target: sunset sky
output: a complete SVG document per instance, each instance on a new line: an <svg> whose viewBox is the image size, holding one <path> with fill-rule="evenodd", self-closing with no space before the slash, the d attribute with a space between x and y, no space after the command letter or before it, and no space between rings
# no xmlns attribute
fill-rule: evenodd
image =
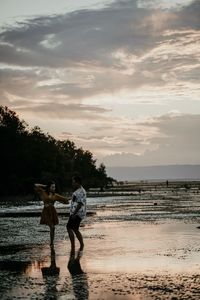
<svg viewBox="0 0 200 300"><path fill-rule="evenodd" d="M90 150L98 162L104 162L106 166L140 166L174 164L200 164L200 38L200 0L137 0L133 1L63 0L52 1L48 0L0 0L0 105L6 105L13 110L32 127L37 125L45 132L49 133L58 139L70 139L79 147Z"/></svg>

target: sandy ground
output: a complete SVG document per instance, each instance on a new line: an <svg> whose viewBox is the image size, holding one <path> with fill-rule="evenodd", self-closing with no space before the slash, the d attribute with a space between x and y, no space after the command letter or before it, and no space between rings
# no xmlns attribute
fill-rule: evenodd
<svg viewBox="0 0 200 300"><path fill-rule="evenodd" d="M200 233L199 224L194 221L173 220L169 219L157 221L115 221L91 222L90 217L81 229L84 237L85 247L83 255L80 259L76 250L76 256L70 256L70 246L65 226L66 220L61 218L60 224L57 228L54 252L49 249L48 242L49 237L47 228L39 225L37 218L9 219L0 220L2 242L0 248L0 299L56 299L60 300L75 299L118 299L142 299L200 299ZM78 251L78 242L76 246Z"/></svg>

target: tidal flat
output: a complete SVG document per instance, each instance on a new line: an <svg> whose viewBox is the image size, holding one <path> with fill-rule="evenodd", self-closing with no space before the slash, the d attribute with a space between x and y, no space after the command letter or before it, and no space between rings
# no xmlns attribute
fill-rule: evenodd
<svg viewBox="0 0 200 300"><path fill-rule="evenodd" d="M12 299L56 299L60 300L69 299L126 299L200 299L200 228L200 195L198 190L171 189L167 188L142 192L124 196L95 197L88 198L88 211L91 212L83 223L80 229L84 237L85 247L82 257L78 252L78 242L75 256L70 256L70 244L66 229L67 218L64 213L70 211L68 206L57 204L60 222L56 229L55 246L52 252L49 246L49 234L48 227L40 225L38 216L20 215L16 217L5 216L0 219L0 296L1 300ZM9 201L1 203L0 213L21 212L34 212L42 210L42 202L29 201L19 206Z"/></svg>

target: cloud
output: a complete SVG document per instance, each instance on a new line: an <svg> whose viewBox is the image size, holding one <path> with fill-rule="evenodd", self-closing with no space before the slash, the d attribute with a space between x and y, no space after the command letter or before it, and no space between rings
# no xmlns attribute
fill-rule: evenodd
<svg viewBox="0 0 200 300"><path fill-rule="evenodd" d="M195 133L195 126L199 125L199 115L189 115L191 108L190 101L199 101L200 37L200 2L183 0L183 5L177 0L175 5L170 6L169 1L150 1L128 1L116 1L103 8L90 10L86 9L65 14L33 18L26 21L1 30L0 37L0 103L6 105L20 113L23 118L38 118L49 121L51 118L60 124L64 121L66 126L57 135L61 138L73 138L77 145L89 149L104 160L109 165L142 165L199 161L199 145ZM174 114L167 115L162 111L161 116L156 118L158 106L166 106L166 111L180 109L187 100L188 115ZM142 107L139 112L143 118L149 114L153 116L142 122L137 119L137 110L139 103ZM123 115L123 104L127 104L127 113ZM179 101L178 107L172 104ZM76 131L72 128L76 122ZM131 110L136 111L134 116ZM171 106L167 105L171 101Z"/></svg>
<svg viewBox="0 0 200 300"><path fill-rule="evenodd" d="M136 147L135 147L130 143L129 151L125 152L111 154L104 157L104 161L107 166L139 166L152 165L175 164L179 164L200 163L199 155L200 147L200 142L198 138L197 128L200 126L200 115L180 115L176 113L171 113L173 114L164 115L136 125L138 127L142 126L146 127L146 133L152 128L154 128L155 136L149 136L146 141L146 146L144 142L145 140L139 142L143 147L142 151L138 152ZM149 146L151 146L151 150Z"/></svg>
<svg viewBox="0 0 200 300"><path fill-rule="evenodd" d="M178 9L168 10L160 8L152 0L151 5L141 6L135 1L124 1L122 2L115 2L106 7L96 10L82 10L65 14L31 19L14 27L7 28L0 35L0 58L2 63L23 67L38 68L42 70L55 69L48 74L50 80L56 77L61 79L62 83L49 86L49 90L54 88L54 94L64 94L71 98L84 98L104 93L110 93L125 88L133 90L145 85L154 86L167 86L171 78L181 82L190 78L190 81L198 81L197 70L191 69L188 77L186 71L182 68L182 76L174 69L178 67L199 63L198 45L200 40L199 25L199 2L195 1ZM67 72L78 78L76 84L68 82ZM62 76L64 70L66 77Z"/></svg>
<svg viewBox="0 0 200 300"><path fill-rule="evenodd" d="M68 139L72 138L75 143L79 146L81 146L86 149L90 149L97 157L101 157L114 154L119 154L123 152L127 152L132 151L131 148L136 153L143 153L145 149L155 149L155 144L151 145L149 141L151 138L155 138L157 135L160 136L157 126L146 126L146 124L138 123L136 121L127 119L120 117L113 117L109 116L111 117L105 119L102 125L102 121L100 119L96 119L94 123L90 122L88 123L88 127L85 126L85 130L80 133L69 134L69 130L68 132L63 131L59 138L64 139Z"/></svg>
<svg viewBox="0 0 200 300"><path fill-rule="evenodd" d="M106 120L106 115L105 117L103 113L107 112L109 110L99 107L90 105L72 104L68 104L68 105L60 103L56 103L52 102L53 103L41 104L37 104L31 103L33 104L28 107L16 107L18 111L22 113L24 112L29 114L33 114L33 113L37 115L37 117L45 118L47 121L53 118L54 120L65 119L70 120L68 119L89 120L102 121Z"/></svg>

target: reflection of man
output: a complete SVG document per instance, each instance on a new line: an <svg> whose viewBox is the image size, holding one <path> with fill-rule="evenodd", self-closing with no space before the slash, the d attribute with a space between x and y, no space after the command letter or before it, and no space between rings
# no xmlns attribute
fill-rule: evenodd
<svg viewBox="0 0 200 300"><path fill-rule="evenodd" d="M79 228L81 221L85 218L86 214L86 192L84 188L82 187L81 182L81 178L78 176L74 176L72 179L72 183L75 190L72 196L71 204L70 209L70 216L67 225L67 229L69 236L71 244L71 250L74 254L75 252L75 241L74 232L80 244L80 251L83 251L84 246L82 234L80 233Z"/></svg>
<svg viewBox="0 0 200 300"><path fill-rule="evenodd" d="M80 257L81 259L80 251L79 251L77 256L75 259L75 255L71 252L68 263L68 269L72 277L72 281L74 292L75 297L77 300L81 300L85 299L85 300L89 299L89 294L88 287L87 276L82 269L80 263Z"/></svg>
<svg viewBox="0 0 200 300"><path fill-rule="evenodd" d="M51 263L49 267L45 267L41 268L42 273L44 280L45 278L46 288L44 298L45 299L51 299L56 300L57 298L57 289L56 287L59 276L60 270L61 269L56 266L55 256L55 252L53 248L51 250Z"/></svg>

